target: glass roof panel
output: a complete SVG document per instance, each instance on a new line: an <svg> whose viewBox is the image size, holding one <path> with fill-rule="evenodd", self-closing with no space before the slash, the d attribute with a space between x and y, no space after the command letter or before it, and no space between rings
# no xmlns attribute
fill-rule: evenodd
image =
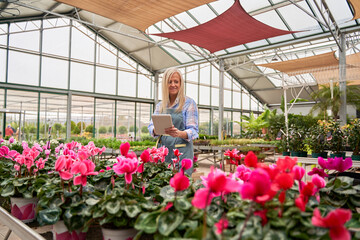
<svg viewBox="0 0 360 240"><path fill-rule="evenodd" d="M265 40L261 40L257 41L245 44L250 48L255 48L257 47L269 45L269 43Z"/></svg>
<svg viewBox="0 0 360 240"><path fill-rule="evenodd" d="M353 17L353 16L349 7L347 3L347 1L331 0L327 0L326 2L333 16L337 22L339 24L343 22L351 20ZM350 21L347 25L351 25L355 24L355 21Z"/></svg>
<svg viewBox="0 0 360 240"><path fill-rule="evenodd" d="M242 6L248 13L265 7L270 6L270 4L268 0L250 0L252 1L246 0L240 0L240 2Z"/></svg>
<svg viewBox="0 0 360 240"><path fill-rule="evenodd" d="M212 19L216 17L215 13L206 5L203 5L196 8L189 10L189 11L201 24L207 22Z"/></svg>
<svg viewBox="0 0 360 240"><path fill-rule="evenodd" d="M263 23L272 27L284 30L288 30L286 26L279 16L276 12L277 11L272 10L264 13L253 16L254 18Z"/></svg>
<svg viewBox="0 0 360 240"><path fill-rule="evenodd" d="M227 10L233 5L234 1L235 0L219 0L211 3L210 4L216 11L219 15L226 11Z"/></svg>
<svg viewBox="0 0 360 240"><path fill-rule="evenodd" d="M180 48L173 43L168 43L164 45L163 44L163 48L167 51L177 59L182 62L194 61L193 60L192 58L191 58L185 53L179 50L175 50L174 48ZM167 46L171 46L172 48L167 47Z"/></svg>
<svg viewBox="0 0 360 240"><path fill-rule="evenodd" d="M225 49L230 52L234 52L244 50L246 49L244 45L240 45L238 46L232 47L230 48Z"/></svg>
<svg viewBox="0 0 360 240"><path fill-rule="evenodd" d="M291 29L290 30L296 31L309 30L311 29L313 31L306 31L294 34L299 37L302 36L311 35L315 33L316 32L322 32L322 31L317 21L309 16L303 11L294 5L290 5L283 7L278 9L278 10L285 20ZM306 3L307 2L299 2L298 4L307 11L312 12ZM301 21L298 20L301 19Z"/></svg>
<svg viewBox="0 0 360 240"><path fill-rule="evenodd" d="M184 13L176 14L174 18L178 19L178 21L179 21L188 28L190 28L198 25L194 19L189 16L186 12L182 12Z"/></svg>

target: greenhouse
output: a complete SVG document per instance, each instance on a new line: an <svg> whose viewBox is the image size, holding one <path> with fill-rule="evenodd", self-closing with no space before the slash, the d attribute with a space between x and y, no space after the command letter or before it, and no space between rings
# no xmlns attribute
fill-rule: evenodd
<svg viewBox="0 0 360 240"><path fill-rule="evenodd" d="M360 239L360 82L360 3L356 0L199 0L124 1L58 0L1 0L0 6L0 235L5 239L273 239ZM33 200L22 207L11 199L21 198ZM113 232L118 229L128 231L122 235ZM155 115L166 115L161 121L156 119ZM58 222L62 222L64 231L59 229Z"/></svg>

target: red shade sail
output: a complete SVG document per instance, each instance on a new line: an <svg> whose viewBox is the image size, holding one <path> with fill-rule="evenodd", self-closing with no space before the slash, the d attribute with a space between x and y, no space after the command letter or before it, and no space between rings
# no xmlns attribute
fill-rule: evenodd
<svg viewBox="0 0 360 240"><path fill-rule="evenodd" d="M205 23L195 27L180 31L168 33L154 34L155 35L181 41L199 46L208 50L214 52L231 47L255 41L286 34L295 33L291 31L285 31L268 26L250 16L242 7L239 0L236 0L234 4L227 11L215 18Z"/></svg>

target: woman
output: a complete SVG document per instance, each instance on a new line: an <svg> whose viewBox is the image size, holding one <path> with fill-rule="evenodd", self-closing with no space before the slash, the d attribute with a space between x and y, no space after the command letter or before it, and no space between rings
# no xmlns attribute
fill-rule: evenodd
<svg viewBox="0 0 360 240"><path fill-rule="evenodd" d="M157 104L154 114L171 114L173 126L169 128L165 129L165 133L170 136L161 136L158 147L163 146L167 147L169 149L169 153L164 161L171 163L172 159L176 158L173 150L178 149L182 154L179 160L186 159L184 158L193 160L194 154L192 140L198 138L198 113L197 106L194 100L186 96L184 92L184 80L180 71L175 68L170 68L165 71L163 75L162 88L162 101ZM151 121L148 127L149 131L152 136L158 136L154 130L153 122ZM191 175L193 170L192 168L186 171L187 174Z"/></svg>

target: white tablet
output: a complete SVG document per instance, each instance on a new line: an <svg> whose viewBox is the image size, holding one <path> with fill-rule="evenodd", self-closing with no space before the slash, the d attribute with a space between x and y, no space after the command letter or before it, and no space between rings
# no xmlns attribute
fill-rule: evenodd
<svg viewBox="0 0 360 240"><path fill-rule="evenodd" d="M161 135L165 134L165 129L168 128L172 127L172 119L170 114L161 114L159 115L152 115L152 119L154 126L155 132L157 135Z"/></svg>

